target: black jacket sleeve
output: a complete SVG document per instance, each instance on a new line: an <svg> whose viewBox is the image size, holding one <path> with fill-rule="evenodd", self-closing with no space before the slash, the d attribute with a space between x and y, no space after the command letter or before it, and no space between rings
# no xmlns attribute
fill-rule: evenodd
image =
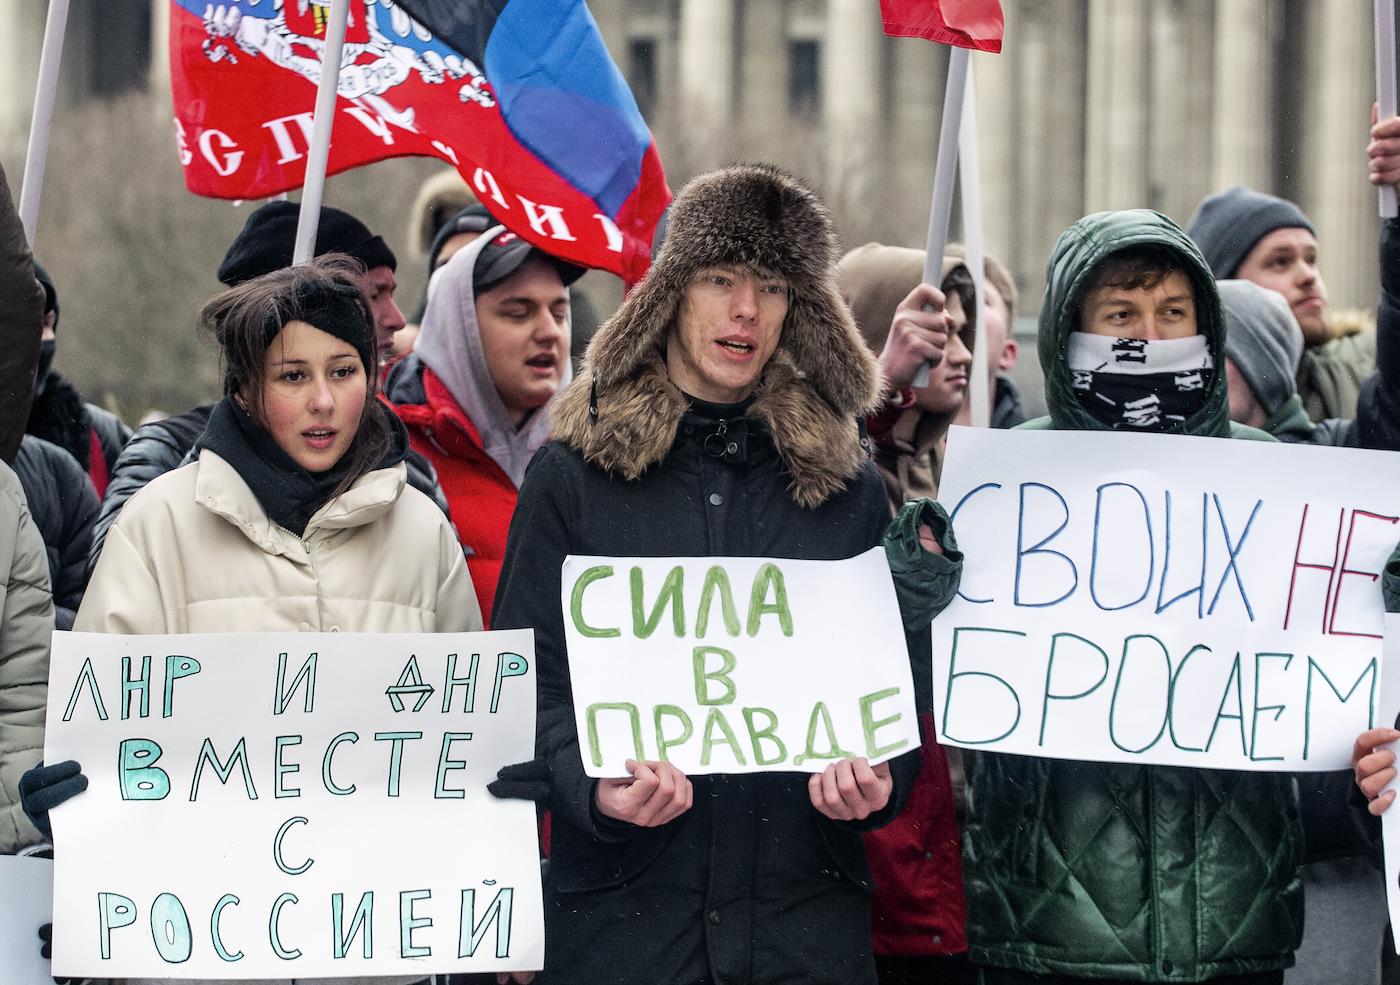
<svg viewBox="0 0 1400 985"><path fill-rule="evenodd" d="M151 423L138 428L125 444L112 467L108 485L93 532L86 568L88 575L95 568L108 532L128 500L153 479L180 466L185 456L206 426L212 405L205 405L180 415Z"/></svg>
<svg viewBox="0 0 1400 985"><path fill-rule="evenodd" d="M1356 425L1360 447L1383 450L1400 450L1400 218L1382 221L1379 249L1380 276L1381 286L1377 312L1376 368L1363 383L1357 407Z"/></svg>
<svg viewBox="0 0 1400 985"><path fill-rule="evenodd" d="M34 274L33 260L17 210L11 195L4 170L0 167L0 458L7 462L14 462L28 420L43 324L44 292Z"/></svg>
<svg viewBox="0 0 1400 985"><path fill-rule="evenodd" d="M593 810L596 780L585 774L576 727L560 598L562 562L570 552L570 528L572 524L572 478L560 460L565 453L548 444L537 454L527 471L511 522L505 556L492 611L492 629L530 628L534 629L538 703L536 753L550 765L552 793L547 807L560 819L603 841L619 840L626 832Z"/></svg>
<svg viewBox="0 0 1400 985"><path fill-rule="evenodd" d="M82 600L87 581L87 561L93 529L99 510L99 501L86 473L74 458L62 448L30 435L25 437L15 461L15 470L20 479L34 521L45 547L54 604L56 629L70 629Z"/></svg>

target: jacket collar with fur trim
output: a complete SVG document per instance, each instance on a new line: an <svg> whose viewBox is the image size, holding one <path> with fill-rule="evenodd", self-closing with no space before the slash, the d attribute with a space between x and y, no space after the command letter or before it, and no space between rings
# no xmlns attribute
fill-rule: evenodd
<svg viewBox="0 0 1400 985"><path fill-rule="evenodd" d="M733 266L781 275L792 291L779 345L760 378L748 415L764 423L791 478L789 490L794 501L808 509L820 506L856 475L868 456L858 423L879 401L879 372L840 294L835 275L837 248L829 213L814 194L785 172L767 165L737 165L692 180L674 202L665 244L645 277L592 339L580 374L553 405L554 436L581 453L594 466L632 481L663 458L673 444L688 401L665 372L664 349L687 287L706 267Z"/></svg>

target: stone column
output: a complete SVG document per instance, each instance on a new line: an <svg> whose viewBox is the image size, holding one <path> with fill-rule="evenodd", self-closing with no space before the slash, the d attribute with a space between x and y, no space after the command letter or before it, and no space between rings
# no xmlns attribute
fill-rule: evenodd
<svg viewBox="0 0 1400 985"><path fill-rule="evenodd" d="M17 162L6 172L14 194L18 196L38 74L46 14L46 4L41 0L9 0L0 4L0 91L5 95L0 100L0 145L6 149L7 159Z"/></svg>
<svg viewBox="0 0 1400 985"><path fill-rule="evenodd" d="M944 84L948 61L947 48L918 39L892 39L893 67L888 147L892 170L892 194L883 215L889 232L880 234L882 241L891 244L923 248L926 242L933 176L937 153Z"/></svg>
<svg viewBox="0 0 1400 985"><path fill-rule="evenodd" d="M1172 4L1152 3L1149 18L1149 83L1147 132L1139 138L1146 141L1146 197L1134 205L1154 208L1184 223L1210 186L1211 142L1213 22L1214 0L1183 0Z"/></svg>
<svg viewBox="0 0 1400 985"><path fill-rule="evenodd" d="M1150 75L1148 0L1090 0L1089 6L1086 152L1084 174L1085 211L1140 207L1148 201L1147 167L1148 83Z"/></svg>
<svg viewBox="0 0 1400 985"><path fill-rule="evenodd" d="M1014 270L1022 291L1022 313L1033 314L1039 307L1046 261L1054 242L1067 225L1085 212L1085 63L1084 59L1085 15L1083 5L1073 0L1030 0L1016 5L1021 33L1014 48L1008 44L1007 55L1018 59L1020 115L1018 158L1015 164L1018 234Z"/></svg>
<svg viewBox="0 0 1400 985"><path fill-rule="evenodd" d="M682 171L699 171L731 157L737 145L733 97L736 74L735 41L735 8L733 0L681 0L678 45L678 111L677 145L682 159Z"/></svg>
<svg viewBox="0 0 1400 985"><path fill-rule="evenodd" d="M1365 178L1370 109L1375 96L1372 6L1341 0L1315 0L1306 6L1309 22L1307 36L1315 40L1308 48L1304 107L1307 122L1303 150L1306 168L1301 205L1313 222L1320 247L1320 266L1330 293L1332 309L1375 306L1378 286L1376 246L1379 227L1376 192Z"/></svg>
<svg viewBox="0 0 1400 985"><path fill-rule="evenodd" d="M1018 125L1015 61L1008 47L1000 54L973 52L971 59L975 87L984 251L1010 264L1014 237L1019 221L1013 189L1021 142ZM1003 3L1007 37L1014 39L1020 35L1016 3Z"/></svg>
<svg viewBox="0 0 1400 985"><path fill-rule="evenodd" d="M1274 0L1224 0L1215 4L1214 27L1214 104L1211 125L1214 152L1209 194L1237 183L1256 189L1271 189L1274 180L1273 103L1275 68L1273 53L1276 18L1282 13Z"/></svg>
<svg viewBox="0 0 1400 985"><path fill-rule="evenodd" d="M821 67L822 113L825 135L825 198L847 222L842 225L847 238L864 240L875 231L885 228L871 213L872 197L880 185L877 169L884 156L881 145L884 132L881 60L883 36L879 7L868 0L827 0L827 19Z"/></svg>
<svg viewBox="0 0 1400 985"><path fill-rule="evenodd" d="M739 40L740 73L737 81L743 137L742 156L748 159L789 161L788 148L781 146L787 134L788 55L783 4L749 2L741 6Z"/></svg>

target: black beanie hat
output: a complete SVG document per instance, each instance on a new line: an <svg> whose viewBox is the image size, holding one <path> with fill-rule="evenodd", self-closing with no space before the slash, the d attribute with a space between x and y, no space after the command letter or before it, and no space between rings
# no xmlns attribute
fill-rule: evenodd
<svg viewBox="0 0 1400 985"><path fill-rule="evenodd" d="M51 311L54 313L54 329L56 330L59 319L59 307L55 285L51 277L43 266L35 259L33 263L36 278L43 288L45 293L44 313L46 314Z"/></svg>
<svg viewBox="0 0 1400 985"><path fill-rule="evenodd" d="M218 280L231 287L273 271L291 266L300 207L296 202L276 201L264 205L253 212L227 252L217 272ZM383 266L396 270L396 257L381 237L372 233L361 221L348 213L331 207L322 207L313 254L317 256L332 252L345 253L363 263L367 269Z"/></svg>
<svg viewBox="0 0 1400 985"><path fill-rule="evenodd" d="M1300 227L1316 234L1308 218L1296 204L1287 200L1239 186L1234 186L1204 200L1191 219L1186 231L1199 247L1216 279L1235 278L1239 267L1259 240L1277 229Z"/></svg>

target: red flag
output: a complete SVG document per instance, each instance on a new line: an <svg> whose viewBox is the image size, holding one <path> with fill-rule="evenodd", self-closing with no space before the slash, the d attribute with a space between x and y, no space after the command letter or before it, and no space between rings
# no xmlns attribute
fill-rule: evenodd
<svg viewBox="0 0 1400 985"><path fill-rule="evenodd" d="M945 44L997 53L1001 51L1004 28L1003 12L999 0L880 0L885 34L893 36L918 37Z"/></svg>
<svg viewBox="0 0 1400 985"><path fill-rule="evenodd" d="M555 256L637 281L648 267L653 229L671 198L654 141L582 0L452 0L451 11L481 29L442 37L389 0L350 0L348 33L341 68L328 175L396 156L434 156L454 164L491 213L512 231ZM330 0L243 0L238 4L211 4L203 0L173 0L171 8L171 72L176 131L187 188L198 195L232 199L261 199L302 187Z"/></svg>

